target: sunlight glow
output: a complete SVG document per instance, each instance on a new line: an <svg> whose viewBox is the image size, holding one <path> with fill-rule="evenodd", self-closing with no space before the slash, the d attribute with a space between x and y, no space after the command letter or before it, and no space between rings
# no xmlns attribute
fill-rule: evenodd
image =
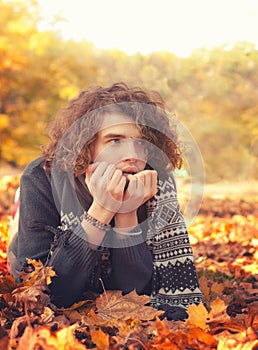
<svg viewBox="0 0 258 350"><path fill-rule="evenodd" d="M95 47L103 49L116 48L131 54L138 52L145 54L150 52L163 50L172 52L180 56L188 56L196 48L204 47L209 48L241 41L246 41L258 45L257 25L258 21L258 1L254 0L135 0L128 2L124 0L72 0L39 0L44 20L41 25L42 29L49 27L52 22L52 29L58 29L65 40L71 38L77 40L85 39L93 43ZM54 14L58 14L67 20L57 24L53 25Z"/></svg>

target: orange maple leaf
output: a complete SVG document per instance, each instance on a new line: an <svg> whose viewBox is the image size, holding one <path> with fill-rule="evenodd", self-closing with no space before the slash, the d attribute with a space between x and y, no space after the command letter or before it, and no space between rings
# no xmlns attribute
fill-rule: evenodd
<svg viewBox="0 0 258 350"><path fill-rule="evenodd" d="M208 316L210 320L211 321L216 320L217 322L218 318L220 321L230 319L229 315L226 313L227 305L225 305L225 302L219 298L216 298L215 300L210 303L211 311L210 311Z"/></svg>
<svg viewBox="0 0 258 350"><path fill-rule="evenodd" d="M209 315L203 303L202 302L198 305L189 305L187 312L189 316L189 317L186 322L186 324L196 326L206 331L209 330L209 326L207 324L208 315Z"/></svg>

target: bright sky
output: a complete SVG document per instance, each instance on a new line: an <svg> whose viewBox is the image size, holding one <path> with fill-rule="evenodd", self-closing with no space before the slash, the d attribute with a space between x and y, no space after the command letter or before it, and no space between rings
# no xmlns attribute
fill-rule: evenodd
<svg viewBox="0 0 258 350"><path fill-rule="evenodd" d="M144 54L154 51L166 50L174 53L179 56L187 56L196 48L205 47L210 48L226 44L230 44L240 41L246 41L258 45L258 0L38 0L42 7L42 13L47 23L51 23L54 14L58 14L67 19L53 28L60 30L64 39L72 38L78 40L84 38L93 43L95 47L103 49L116 48L124 51L129 54L140 52Z"/></svg>

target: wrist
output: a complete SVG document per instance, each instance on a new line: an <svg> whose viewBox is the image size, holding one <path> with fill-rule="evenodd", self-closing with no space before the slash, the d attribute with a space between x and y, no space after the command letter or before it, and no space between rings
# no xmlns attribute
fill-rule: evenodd
<svg viewBox="0 0 258 350"><path fill-rule="evenodd" d="M88 213L93 217L106 224L109 224L113 217L114 217L115 213L108 210L103 207L94 201L93 202L91 206L88 210Z"/></svg>
<svg viewBox="0 0 258 350"><path fill-rule="evenodd" d="M138 225L138 222L137 211L131 211L133 212L125 213L117 213L114 218L115 218L115 227L119 229L125 229L134 227Z"/></svg>

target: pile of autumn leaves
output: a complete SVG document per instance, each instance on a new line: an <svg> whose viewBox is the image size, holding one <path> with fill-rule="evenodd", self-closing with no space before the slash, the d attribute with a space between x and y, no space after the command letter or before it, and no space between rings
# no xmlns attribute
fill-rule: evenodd
<svg viewBox="0 0 258 350"><path fill-rule="evenodd" d="M228 306L220 295L227 290L232 292L234 288L234 282L215 283L204 276L200 279L207 305L190 306L188 311L189 317L186 322L171 322L159 319L160 312L146 305L149 301L149 296L140 296L133 292L123 297L120 291L108 291L94 299L89 299L75 305L68 309L58 309L50 303L49 296L46 292L54 272L51 267L45 267L40 263L33 261L28 261L34 265L35 269L30 275L24 276L25 281L17 286L10 275L1 278L1 296L0 300L1 314L1 331L0 349L35 350L41 349L48 350L82 350L95 348L102 349L170 349L180 350L185 349L255 349L258 345L255 329L257 330L257 303L247 305L240 317L230 317L227 312ZM230 304L231 296L225 295L228 299Z"/></svg>
<svg viewBox="0 0 258 350"><path fill-rule="evenodd" d="M106 291L100 295L90 294L87 299L67 309L59 309L50 303L48 287L55 273L51 267L45 267L39 262L29 260L35 271L23 276L23 281L19 286L5 270L6 259L4 247L7 239L7 220L0 218L1 242L0 266L2 273L0 280L0 350L62 350L109 349L169 349L174 350L193 349L220 349L253 350L258 348L257 334L258 330L257 271L257 238L258 229L256 209L253 204L248 212L241 212L235 215L224 212L212 216L212 209L197 218L195 222L188 230L194 249L200 284L205 301L197 306L189 306L187 322L160 320L161 312L148 306L149 296L138 296L134 291L124 296L118 291ZM215 204L210 200L203 205L209 205L214 208Z"/></svg>

